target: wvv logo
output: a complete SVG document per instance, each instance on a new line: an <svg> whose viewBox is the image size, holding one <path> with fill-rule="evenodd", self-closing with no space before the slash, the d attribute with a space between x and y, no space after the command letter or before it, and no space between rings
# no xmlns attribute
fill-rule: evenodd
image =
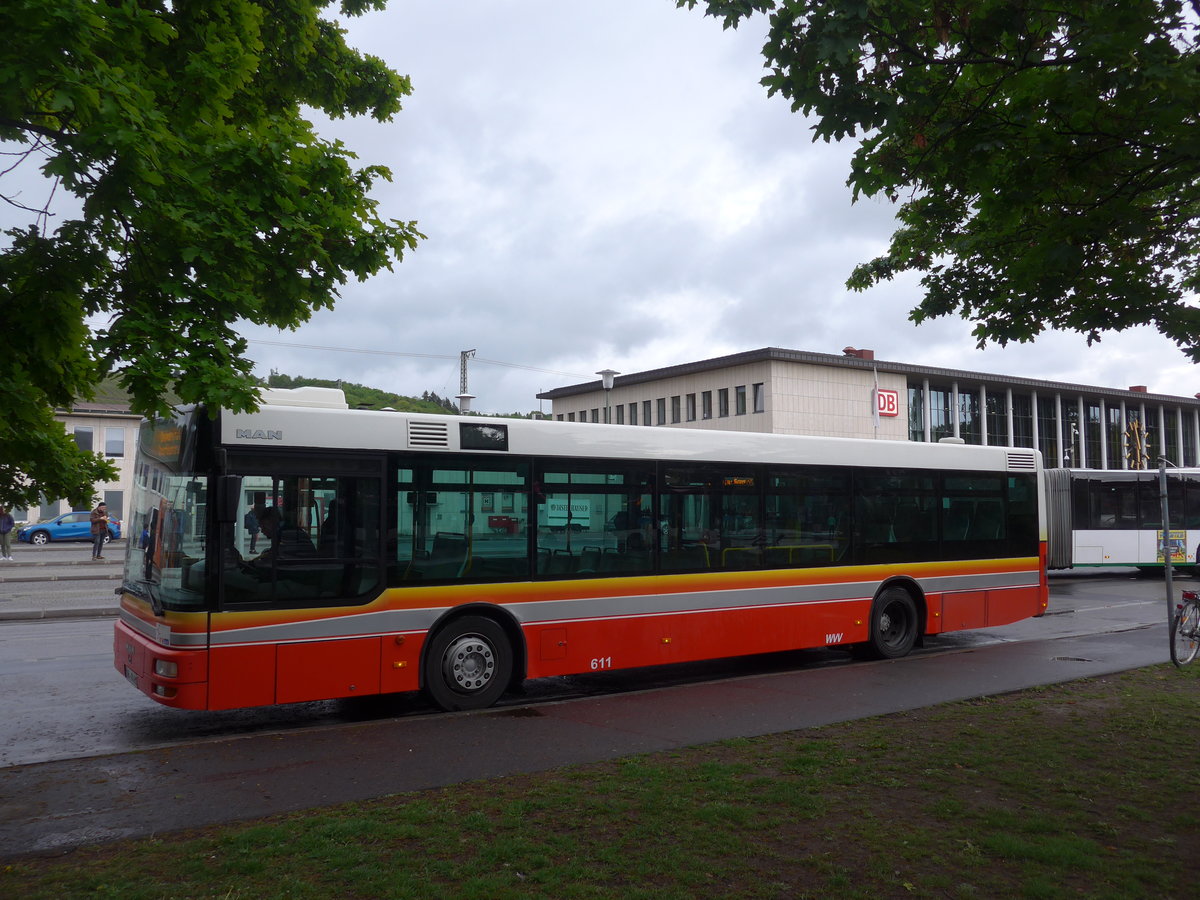
<svg viewBox="0 0 1200 900"><path fill-rule="evenodd" d="M826 644L834 644L842 642L844 634L842 633L830 633L825 636Z"/></svg>

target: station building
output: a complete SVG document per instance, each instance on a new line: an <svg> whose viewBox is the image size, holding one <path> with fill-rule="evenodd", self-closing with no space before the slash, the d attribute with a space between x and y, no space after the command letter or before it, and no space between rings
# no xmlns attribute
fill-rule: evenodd
<svg viewBox="0 0 1200 900"><path fill-rule="evenodd" d="M1161 454L1178 466L1200 466L1200 395L1185 397L1149 393L1145 386L1106 388L876 360L873 351L848 347L840 355L776 348L765 348L632 374L614 374L606 391L604 379L550 390L537 395L552 402L551 417L558 421L609 422L613 424L918 441L955 438L967 443L1040 449L1046 466L1101 469L1156 468Z"/></svg>

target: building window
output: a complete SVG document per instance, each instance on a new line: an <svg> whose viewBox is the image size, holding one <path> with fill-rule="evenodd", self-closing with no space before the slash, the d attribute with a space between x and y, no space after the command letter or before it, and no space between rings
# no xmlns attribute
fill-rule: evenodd
<svg viewBox="0 0 1200 900"><path fill-rule="evenodd" d="M712 418L713 414L712 391L704 391L701 395L702 413L702 417L706 420Z"/></svg>
<svg viewBox="0 0 1200 900"><path fill-rule="evenodd" d="M599 423L599 409L594 407L591 411L591 417L590 419L591 423Z"/></svg>
<svg viewBox="0 0 1200 900"><path fill-rule="evenodd" d="M946 437L952 437L954 433L952 417L952 396L951 391L931 388L929 392L930 426L931 441L936 442Z"/></svg>
<svg viewBox="0 0 1200 900"><path fill-rule="evenodd" d="M1133 469L1151 468L1151 461L1155 460L1154 437L1152 428L1146 424L1146 419L1142 417L1145 410L1140 407L1126 409L1125 451L1124 456L1127 467Z"/></svg>
<svg viewBox="0 0 1200 900"><path fill-rule="evenodd" d="M1162 437L1160 454L1176 465L1183 465L1182 460L1176 461L1178 457L1181 437L1179 430L1179 418L1175 409L1163 407L1163 423L1165 430Z"/></svg>
<svg viewBox="0 0 1200 900"><path fill-rule="evenodd" d="M1039 445L1038 449L1042 452L1044 466L1051 468L1062 467L1063 461L1059 451L1057 435L1057 418L1055 408L1056 402L1054 397L1039 397L1037 406Z"/></svg>
<svg viewBox="0 0 1200 900"><path fill-rule="evenodd" d="M125 432L124 428L118 427L105 427L105 453L107 458L122 458L125 454Z"/></svg>
<svg viewBox="0 0 1200 900"><path fill-rule="evenodd" d="M634 402L629 404L629 424L633 426L638 425L638 404Z"/></svg>
<svg viewBox="0 0 1200 900"><path fill-rule="evenodd" d="M978 393L968 391L959 393L958 397L959 405L959 436L966 444L980 444L982 440L980 424L980 416L979 397Z"/></svg>
<svg viewBox="0 0 1200 900"><path fill-rule="evenodd" d="M648 426L652 425L652 401L648 400L644 400L642 407L643 419L642 423L644 426Z"/></svg>
<svg viewBox="0 0 1200 900"><path fill-rule="evenodd" d="M671 396L671 424L678 424L681 420L681 399L679 395Z"/></svg>
<svg viewBox="0 0 1200 900"><path fill-rule="evenodd" d="M765 412L765 388L764 383L757 383L752 385L752 408L754 413L761 413Z"/></svg>
<svg viewBox="0 0 1200 900"><path fill-rule="evenodd" d="M576 416L575 412L569 412L568 415L568 422L576 422Z"/></svg>
<svg viewBox="0 0 1200 900"><path fill-rule="evenodd" d="M1078 407L1074 401L1064 401L1062 405L1063 421L1063 465L1070 467L1082 467L1081 447L1082 433Z"/></svg>
<svg viewBox="0 0 1200 900"><path fill-rule="evenodd" d="M695 393L690 393L686 395L686 417L687 421L695 421L697 417L696 397Z"/></svg>
<svg viewBox="0 0 1200 900"><path fill-rule="evenodd" d="M747 406L746 387L743 385L735 387L735 415L745 415L747 411Z"/></svg>
<svg viewBox="0 0 1200 900"><path fill-rule="evenodd" d="M924 390L922 385L910 384L908 388L909 434L909 440L923 442L925 438L924 417Z"/></svg>
<svg viewBox="0 0 1200 900"><path fill-rule="evenodd" d="M1085 402L1086 424L1086 440L1085 444L1086 454L1086 463L1089 468L1101 468L1103 463L1101 451L1103 443L1102 436L1102 428L1101 407L1098 402Z"/></svg>
<svg viewBox="0 0 1200 900"><path fill-rule="evenodd" d="M74 438L77 445L81 450L88 452L92 452L93 448L93 429L89 426L76 426L74 429Z"/></svg>
<svg viewBox="0 0 1200 900"><path fill-rule="evenodd" d="M656 402L657 412L656 425L665 425L667 421L666 412L666 398L658 398Z"/></svg>
<svg viewBox="0 0 1200 900"><path fill-rule="evenodd" d="M615 407L616 419L616 424L620 425L624 425L624 410L625 408L623 404L619 404Z"/></svg>
<svg viewBox="0 0 1200 900"><path fill-rule="evenodd" d="M1119 469L1123 468L1124 453L1123 448L1122 413L1120 405L1115 405L1108 408L1108 419L1106 433L1108 444L1108 469Z"/></svg>
<svg viewBox="0 0 1200 900"><path fill-rule="evenodd" d="M564 414L561 414L561 413L556 415L556 420L559 421L564 421Z"/></svg>
<svg viewBox="0 0 1200 900"><path fill-rule="evenodd" d="M1013 425L1012 446L1029 448L1033 448L1033 423L1032 400L1031 395L1019 394L1014 394L1012 398L1012 408Z"/></svg>
<svg viewBox="0 0 1200 900"><path fill-rule="evenodd" d="M1194 428L1195 420L1195 411L1183 413L1183 434L1184 454L1180 465L1192 467L1197 466L1197 451Z"/></svg>
<svg viewBox="0 0 1200 900"><path fill-rule="evenodd" d="M718 389L718 417L729 417L729 393L728 389Z"/></svg>
<svg viewBox="0 0 1200 900"><path fill-rule="evenodd" d="M124 491L119 490L110 490L104 492L103 497L109 517L119 521L124 519L123 500Z"/></svg>
<svg viewBox="0 0 1200 900"><path fill-rule="evenodd" d="M995 446L1009 446L1007 415L1006 395L989 391L987 397L986 410L987 432L987 444Z"/></svg>

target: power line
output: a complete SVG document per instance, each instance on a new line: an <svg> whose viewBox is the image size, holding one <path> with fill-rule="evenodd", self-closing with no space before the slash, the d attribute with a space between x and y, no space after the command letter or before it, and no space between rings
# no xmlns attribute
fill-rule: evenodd
<svg viewBox="0 0 1200 900"><path fill-rule="evenodd" d="M459 360L459 355L414 353L408 352L337 347L272 341L257 339L247 339L248 343L297 349L303 349L333 352L353 353L367 355L430 359ZM527 365L474 357L472 361L498 366L588 380L590 376L574 373L545 369Z"/></svg>

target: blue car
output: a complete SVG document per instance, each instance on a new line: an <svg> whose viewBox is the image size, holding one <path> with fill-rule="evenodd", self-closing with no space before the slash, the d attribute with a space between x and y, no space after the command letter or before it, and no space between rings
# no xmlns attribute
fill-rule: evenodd
<svg viewBox="0 0 1200 900"><path fill-rule="evenodd" d="M91 541L90 511L77 511L62 514L48 521L25 526L19 529L17 534L18 540L36 545L44 545L52 541ZM121 538L121 522L111 519L108 524L108 533L104 542Z"/></svg>

